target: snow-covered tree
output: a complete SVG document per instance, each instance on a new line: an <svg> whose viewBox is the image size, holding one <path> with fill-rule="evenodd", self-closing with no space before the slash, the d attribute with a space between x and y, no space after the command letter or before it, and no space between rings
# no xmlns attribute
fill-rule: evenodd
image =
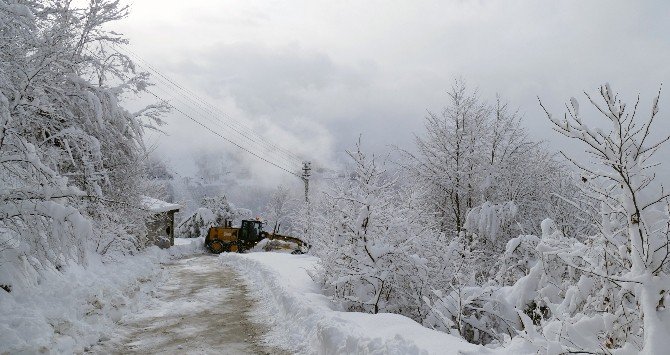
<svg viewBox="0 0 670 355"><path fill-rule="evenodd" d="M339 179L327 190L315 211L316 216L314 232L313 250L321 259L319 279L323 284L326 292L348 309L373 313L392 312L404 314L420 319L425 311L421 293L428 291L426 265L428 261L419 254L422 249L421 237L427 234L416 221L407 214L412 207L399 188L396 174L389 172L374 156L370 158L361 151L360 141L355 152L347 152L353 163L352 170Z"/></svg>
<svg viewBox="0 0 670 355"><path fill-rule="evenodd" d="M530 139L521 124L521 118L518 113L510 110L509 105L498 98L493 106L481 99L476 91L471 91L462 80L457 80L448 93L449 103L440 114L429 112L425 122L425 135L416 137L417 153L404 152L407 163L403 164L416 181L426 187L424 212L434 215L442 230L455 237L463 230L470 210L483 205L500 205L512 203L517 207L516 218L508 229L498 231L506 235L499 237L500 245L495 246L500 252L505 242L517 232L531 233L539 232L536 227L546 216L552 195L551 187L556 185L555 181L565 167L540 144Z"/></svg>
<svg viewBox="0 0 670 355"><path fill-rule="evenodd" d="M487 177L484 171L486 157L482 154L475 154L484 151L484 135L487 131L486 122L490 114L490 108L481 102L476 92L469 92L464 82L458 80L448 93L450 102L439 115L429 111L425 122L426 132L424 137L416 137L418 151L417 155L406 153L410 162L409 169L421 183L426 184L426 202L428 211L435 216L442 230L457 233L462 229L468 209L474 207L477 203L478 188Z"/></svg>
<svg viewBox="0 0 670 355"><path fill-rule="evenodd" d="M216 218L213 212L209 208L200 207L192 214L178 225L177 232L178 236L182 238L197 238L202 236L206 236L210 227L219 225L215 221Z"/></svg>
<svg viewBox="0 0 670 355"><path fill-rule="evenodd" d="M85 262L87 244L97 248L100 253L110 249L109 244L121 239L125 251L143 245L132 237L142 235L143 219L138 210L144 174L142 134L145 129L160 124L159 114L165 110L163 105L153 105L134 113L124 110L119 103L119 97L125 92L139 92L148 85L146 74L136 73L131 61L126 56L108 52L108 46L125 43L122 36L108 29L108 24L125 16L128 10L116 1L89 1L87 6L77 7L68 1L41 2L35 1L0 1L0 48L0 228L18 240L17 248L11 248L11 255L3 254L2 266L15 265L21 270L59 268L69 260ZM28 276L15 275L18 280Z"/></svg>
<svg viewBox="0 0 670 355"><path fill-rule="evenodd" d="M559 133L583 144L595 164L590 165L576 159L568 157L583 173L583 191L585 197L598 201L602 218L597 234L583 253L575 253L572 248L554 248L553 253L592 284L597 283L595 290L599 290L598 304L587 298L582 308L583 312L597 318L594 313L603 311L611 316L604 320L609 326L602 331L599 346L609 348L632 346L645 353L662 353L670 347L670 315L665 305L670 298L670 224L668 193L653 184L659 162L654 161L654 155L670 135L652 141L653 124L658 116L660 93L654 98L648 118L641 121L638 113L639 97L631 108L606 84L600 87L600 103L589 94L585 94L590 103L605 120L610 129L593 128L587 125L575 98L571 98L567 114L561 119L545 112Z"/></svg>
<svg viewBox="0 0 670 355"><path fill-rule="evenodd" d="M217 226L225 226L229 223L232 224L242 219L251 217L251 213L248 209L237 208L229 203L225 195L203 198L199 208L193 213L179 224L177 230L179 236L185 238L196 238L206 235L210 227Z"/></svg>
<svg viewBox="0 0 670 355"><path fill-rule="evenodd" d="M446 245L458 245L462 247L460 254L476 256L476 261L455 260L456 263L469 263L472 268L459 268L459 273L472 272L459 278L458 287L479 287L497 272L492 266L498 262L508 241L519 234L538 233L540 222L549 215L560 214L557 219L565 226L574 222L578 211L571 208L554 209L559 198L554 193L572 192L569 179L565 179L565 166L540 143L531 140L521 123L521 116L498 97L493 106L484 101L461 80L457 80L448 93L449 103L440 114L429 112L425 122L425 135L416 137L417 153L404 152L405 161L400 163L409 177L419 185L424 194L415 207L434 220L431 224L446 235ZM433 283L434 288L449 293L455 284L453 278L448 275ZM443 263L451 263L453 258L445 257ZM445 266L440 272L449 273Z"/></svg>
<svg viewBox="0 0 670 355"><path fill-rule="evenodd" d="M263 214L268 224L268 228L272 228L272 233L280 233L282 226L284 230L292 230L291 218L297 211L298 206L298 201L293 195L292 191L285 185L279 185L272 193L268 202L263 211Z"/></svg>
<svg viewBox="0 0 670 355"><path fill-rule="evenodd" d="M228 201L226 195L219 195L221 196L209 197L204 197L201 205L205 208L209 209L213 214L214 219L213 222L222 226L226 224L226 222L232 222L239 217L237 209L232 205Z"/></svg>

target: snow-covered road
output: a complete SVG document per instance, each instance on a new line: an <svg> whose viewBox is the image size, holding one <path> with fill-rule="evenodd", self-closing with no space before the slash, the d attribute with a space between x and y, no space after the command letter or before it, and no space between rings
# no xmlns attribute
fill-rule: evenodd
<svg viewBox="0 0 670 355"><path fill-rule="evenodd" d="M253 305L254 300L250 299L245 285L239 279L235 271L224 268L216 256L210 255L200 255L177 260L165 265L164 280L151 297L145 299L140 312L124 317L118 329L103 342L93 348L94 353L150 353L241 354L248 353L259 354L268 353L277 354L283 351L261 344L260 339L266 329L250 321L248 315Z"/></svg>

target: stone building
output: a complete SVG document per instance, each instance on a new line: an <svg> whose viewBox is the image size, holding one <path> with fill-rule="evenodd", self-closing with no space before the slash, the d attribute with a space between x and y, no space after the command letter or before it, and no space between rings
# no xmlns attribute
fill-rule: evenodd
<svg viewBox="0 0 670 355"><path fill-rule="evenodd" d="M143 196L142 205L144 209L150 212L151 216L147 221L147 235L149 243L157 245L162 248L168 248L174 244L174 214L180 210L180 205L171 203L145 196Z"/></svg>

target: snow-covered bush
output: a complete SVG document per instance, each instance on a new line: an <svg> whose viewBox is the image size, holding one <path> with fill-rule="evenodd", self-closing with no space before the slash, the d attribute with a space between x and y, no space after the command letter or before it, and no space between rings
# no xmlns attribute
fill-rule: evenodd
<svg viewBox="0 0 670 355"><path fill-rule="evenodd" d="M536 273L538 279L546 279L547 272L556 273L563 269L563 275L557 275L562 282L551 286L557 288L552 294L557 299L543 298L553 315L542 328L542 334L547 342L547 348L571 351L601 351L605 349L633 349L651 354L661 353L670 348L670 314L665 305L670 297L670 223L668 194L652 184L659 163L652 160L661 145L670 139L668 135L656 141L651 141L652 126L658 114L660 93L654 99L648 120L639 121L638 100L631 110L607 84L602 86L599 93L604 106L586 93L587 98L609 126L608 130L590 127L585 124L576 99L572 97L565 118L559 119L546 112L558 132L585 145L588 154L595 159L595 166L587 165L575 159L569 158L583 173L582 191L584 198L597 201L600 205L601 218L597 234L580 244L573 241L565 243L559 238L544 238L537 248L544 256L549 255L560 260L564 266L544 267ZM529 328L528 335L533 335Z"/></svg>
<svg viewBox="0 0 670 355"><path fill-rule="evenodd" d="M510 240L496 279L502 287L495 291L493 298L497 300L500 312L517 331L523 331L523 337L537 348L552 352L596 352L603 349L611 349L641 345L641 326L638 307L633 300L633 295L628 287L622 287L617 276L602 277L601 273L612 272L617 268L617 250L603 238L596 236L588 238L585 242L564 235L552 220L548 219L542 222L543 236L521 236Z"/></svg>
<svg viewBox="0 0 670 355"><path fill-rule="evenodd" d="M214 213L209 208L200 207L190 216L178 226L177 231L180 238L196 238L207 235L209 228L216 225Z"/></svg>
<svg viewBox="0 0 670 355"><path fill-rule="evenodd" d="M313 231L316 236L312 242L314 253L321 258L322 267L318 277L327 294L343 304L346 309L373 313L384 312L406 313L418 319L425 313L422 298L428 276L425 270L426 260L416 253L422 249L421 238L424 233L418 224L407 219L406 210L397 186L397 177L384 169L384 164L380 164L374 157L369 158L360 150L360 141L356 151L348 153L354 164L352 171L325 192L318 209Z"/></svg>
<svg viewBox="0 0 670 355"><path fill-rule="evenodd" d="M503 203L495 204L485 201L484 203L469 210L461 234L456 239L463 243L463 247L471 253L477 254L477 259L472 262L479 265L495 265L507 242L506 236L512 235L518 224L517 219L518 208L513 201L508 201ZM473 270L475 277L479 278L490 279L492 269L483 267L478 270Z"/></svg>
<svg viewBox="0 0 670 355"><path fill-rule="evenodd" d="M509 201L501 204L493 204L487 201L482 204L469 210L467 214L465 223L463 228L472 234L490 241L495 242L498 236L502 234L508 234L511 232L501 232L502 230L509 229L513 223L517 214L517 207L513 201Z"/></svg>
<svg viewBox="0 0 670 355"><path fill-rule="evenodd" d="M439 269L434 268L430 270L432 275L438 276L440 282L433 282L431 291L424 299L430 311L422 323L428 327L460 336L470 342L479 344L502 343L516 334L515 314L510 317L506 302L498 300L499 284L491 278L494 273L495 260L490 257L486 247L478 244L481 240L468 236L463 231L459 236L455 238L450 238L442 263ZM443 277L439 277L438 271L442 273ZM482 267L482 263L490 268Z"/></svg>

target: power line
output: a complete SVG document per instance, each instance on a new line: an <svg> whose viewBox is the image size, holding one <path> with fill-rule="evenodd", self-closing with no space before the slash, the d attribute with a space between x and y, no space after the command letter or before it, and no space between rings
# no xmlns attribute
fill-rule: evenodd
<svg viewBox="0 0 670 355"><path fill-rule="evenodd" d="M282 170L297 177L302 179L302 176L258 154L244 147L231 139L228 138L217 132L206 125L172 104L168 101L164 99L149 89L145 87L145 91L152 95L158 100L166 104L189 119L219 137L257 158ZM122 71L117 73L122 76L124 80L130 80ZM92 56L100 60L102 60L89 50L87 50Z"/></svg>
<svg viewBox="0 0 670 355"><path fill-rule="evenodd" d="M199 121L163 99L148 89L145 90L152 95L157 99L165 102L171 107L207 130L239 148L248 153L278 168L284 171L297 177L302 178L301 176L259 155L247 149L235 142L218 133Z"/></svg>
<svg viewBox="0 0 670 355"><path fill-rule="evenodd" d="M233 129L236 132L240 132L230 126L226 127L222 126L218 121L210 119L208 120L222 129L229 128ZM299 164L296 162L281 156L275 156L286 163L290 165L295 164ZM193 111L198 112L194 109L188 104L178 98L174 98L174 99ZM159 86L155 86L164 93L169 95L169 92ZM174 109L180 112L184 110L177 109L177 108L174 104L170 103L170 106L176 108ZM266 153L271 153L273 152L265 147ZM248 137L242 134L243 137L249 139ZM164 102L168 100L162 99ZM154 92L153 94L158 95ZM207 117L204 118L207 119Z"/></svg>
<svg viewBox="0 0 670 355"><path fill-rule="evenodd" d="M189 97L180 92L175 92L164 89L159 86L155 86L160 90L164 92L165 94L170 95L184 106L192 111L197 112L199 110L205 113L204 118L216 125L225 130L231 130L248 140L258 144L260 146L266 150L266 153L273 155L289 164L300 164L299 160L278 153L276 149L272 149L268 143L262 140L262 138L255 139L244 133L243 130L237 129L234 124L228 123L224 125L222 121L215 116L213 112L204 108L199 103L195 102ZM165 83L164 81L158 78L158 82Z"/></svg>
<svg viewBox="0 0 670 355"><path fill-rule="evenodd" d="M178 93L197 106L202 110L213 115L217 112L227 118L234 123L243 127L249 130L251 134L258 138L254 139L239 131L232 127L238 133L248 139L256 142L260 144L264 144L273 149L273 151L286 155L287 158L294 160L298 163L301 163L303 159L297 155L278 145L264 139L253 131L250 127L232 117L200 96L169 77L162 72L129 48L126 47L122 48L118 46L112 45L112 49L123 55L131 56L146 65L146 67L139 64L136 65L147 69L165 80L167 84L175 87L184 93ZM204 108L194 100L196 100L206 106ZM219 118L213 116L217 121L222 122Z"/></svg>

